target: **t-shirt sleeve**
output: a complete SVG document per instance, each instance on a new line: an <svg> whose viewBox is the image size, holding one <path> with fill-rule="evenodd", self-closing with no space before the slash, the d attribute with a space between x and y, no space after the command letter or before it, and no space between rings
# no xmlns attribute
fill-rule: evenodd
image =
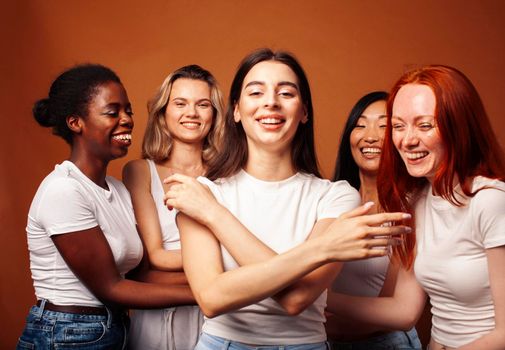
<svg viewBox="0 0 505 350"><path fill-rule="evenodd" d="M360 203L360 197L358 191L349 185L347 181L336 181L338 182L331 183L328 190L319 202L318 211L318 220L326 218L336 218L344 213L357 207Z"/></svg>
<svg viewBox="0 0 505 350"><path fill-rule="evenodd" d="M481 235L483 246L487 249L500 246L505 245L505 188L503 189L487 188L480 191L475 195L475 208L477 212L477 218L479 234Z"/></svg>
<svg viewBox="0 0 505 350"><path fill-rule="evenodd" d="M223 198L220 191L218 186L212 181L205 177L201 176L197 178L197 181L207 186L210 190L218 202L222 204L223 202Z"/></svg>
<svg viewBox="0 0 505 350"><path fill-rule="evenodd" d="M84 196L78 183L70 178L56 180L49 184L42 195L38 204L35 215L37 221L42 226L49 236L79 231L89 229L98 226L92 203Z"/></svg>

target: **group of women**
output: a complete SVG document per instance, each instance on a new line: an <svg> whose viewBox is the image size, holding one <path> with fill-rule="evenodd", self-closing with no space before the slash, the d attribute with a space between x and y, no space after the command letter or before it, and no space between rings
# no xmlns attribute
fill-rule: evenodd
<svg viewBox="0 0 505 350"><path fill-rule="evenodd" d="M142 159L129 162L123 170L123 183L105 175L109 161L126 155L131 139L133 112L125 90L114 71L99 65L82 65L67 70L53 82L48 97L37 102L32 110L38 122L66 140L71 149L70 156L42 181L29 210L27 230L31 267L37 301L28 314L26 326L18 342L18 349L78 348L83 349L299 349L421 349L414 327L429 294L433 316L430 349L505 349L505 207L505 160L476 89L460 71L446 66L428 66L403 74L389 94L376 91L365 96L353 107L342 136L333 182L321 178L315 154L311 92L306 75L298 61L289 53L260 49L245 57L234 76L225 113L216 80L207 70L195 65L182 67L168 76L148 105L149 116L142 146Z"/></svg>

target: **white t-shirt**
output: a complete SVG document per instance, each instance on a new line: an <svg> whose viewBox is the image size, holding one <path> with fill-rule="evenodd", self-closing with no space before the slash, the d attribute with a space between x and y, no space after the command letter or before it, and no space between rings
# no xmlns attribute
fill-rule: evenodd
<svg viewBox="0 0 505 350"><path fill-rule="evenodd" d="M457 197L465 200L466 206L458 207L440 197L433 195L430 185L416 205L417 254L415 262L415 275L431 299L432 309L432 338L439 343L451 347L457 347L467 344L493 330L495 326L494 309L490 286L486 253L486 249L505 245L505 183L477 176L473 184L473 190L485 187L490 187L479 191L473 198Z"/></svg>
<svg viewBox="0 0 505 350"><path fill-rule="evenodd" d="M374 297L378 296L383 286L389 265L389 256L382 256L384 257L379 257L347 262L343 264L342 270L332 284L332 291L334 292L357 296Z"/></svg>
<svg viewBox="0 0 505 350"><path fill-rule="evenodd" d="M97 185L88 178L70 161L65 161L59 165L45 178L39 187L31 205L28 216L27 230L31 272L37 299L46 299L55 304L66 305L101 306L102 304L81 282L68 267L52 241L51 236L84 230L99 226L105 236L113 254L118 269L122 276L140 262L143 252L142 244L136 230L130 197L128 192L121 182L111 177L106 178L109 191Z"/></svg>
<svg viewBox="0 0 505 350"><path fill-rule="evenodd" d="M335 218L359 205L360 199L358 192L345 181L333 183L310 175L299 173L285 180L277 182L267 182L256 179L242 170L232 177L218 180L214 183L205 178L198 178L203 183L208 185L218 201L227 208L260 240L278 253L283 253L305 241L317 221L326 218ZM240 342L252 344L300 344L326 341L324 309L326 305L326 291L313 304L297 316L289 316L277 302L270 298L229 313L205 320L203 331L209 334ZM239 265L222 245L221 249L225 271L235 269Z"/></svg>

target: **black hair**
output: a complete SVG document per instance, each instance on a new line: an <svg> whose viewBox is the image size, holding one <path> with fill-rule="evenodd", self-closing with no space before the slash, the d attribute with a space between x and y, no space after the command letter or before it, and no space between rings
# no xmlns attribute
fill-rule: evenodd
<svg viewBox="0 0 505 350"><path fill-rule="evenodd" d="M35 102L32 111L35 119L42 127L52 127L54 134L63 138L68 144L72 144L72 131L68 128L66 120L70 115L86 117L88 113L88 104L97 92L98 87L108 82L112 82L121 83L119 77L110 69L101 65L95 64L86 64L73 67L65 71L58 76L51 85L48 96L48 98L41 99Z"/></svg>
<svg viewBox="0 0 505 350"><path fill-rule="evenodd" d="M383 91L376 91L368 94L359 99L352 109L349 115L342 133L336 163L333 181L344 180L348 181L350 185L359 190L361 185L359 175L359 169L351 153L350 138L351 133L365 109L373 103L382 100L387 101L388 97L388 93Z"/></svg>
<svg viewBox="0 0 505 350"><path fill-rule="evenodd" d="M248 155L246 136L242 124L234 122L234 109L240 98L243 81L250 70L257 64L264 61L273 61L282 63L290 67L297 76L301 99L307 114L307 122L299 124L292 142L292 163L296 170L315 175L321 177L315 152L313 124L313 110L310 87L304 70L292 54L284 51L275 52L268 48L264 48L254 51L245 57L240 64L231 85L227 110L225 116L225 133L224 140L228 146L210 164L207 176L212 179L231 176L237 172L245 165Z"/></svg>

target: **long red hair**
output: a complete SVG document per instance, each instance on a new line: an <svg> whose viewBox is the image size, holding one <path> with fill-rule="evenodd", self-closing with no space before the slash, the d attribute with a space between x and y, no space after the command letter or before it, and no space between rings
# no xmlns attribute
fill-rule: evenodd
<svg viewBox="0 0 505 350"><path fill-rule="evenodd" d="M434 93L436 99L435 118L440 136L446 151L440 166L437 170L432 184L434 192L457 206L461 206L454 192L454 180L458 181L465 195L471 197L476 193L471 190L474 177L479 175L502 180L505 178L505 157L495 135L479 95L472 83L463 73L454 68L440 65L431 65L407 72L396 82L391 91L387 106L388 119L377 183L380 205L387 211L405 211L414 215L413 209L418 196L428 182L426 178L418 178L410 176L392 141L392 128L391 124L392 108L398 91L406 84L419 84L429 86ZM407 234L401 244L393 248L393 258L400 261L407 268L411 267L414 258L415 234ZM414 232L415 221L414 216L410 223Z"/></svg>

